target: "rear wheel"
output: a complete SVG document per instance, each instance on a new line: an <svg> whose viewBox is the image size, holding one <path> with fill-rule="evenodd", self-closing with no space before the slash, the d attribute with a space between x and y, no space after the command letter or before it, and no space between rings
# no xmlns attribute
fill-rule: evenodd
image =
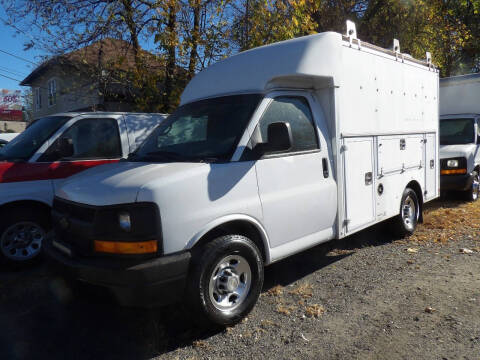
<svg viewBox="0 0 480 360"><path fill-rule="evenodd" d="M401 201L400 212L398 216L394 220L394 232L398 235L402 237L407 236L413 234L417 225L421 211L419 202L415 191L409 188L405 188Z"/></svg>
<svg viewBox="0 0 480 360"><path fill-rule="evenodd" d="M24 264L32 262L41 252L42 243L45 239L49 228L49 221L45 214L38 213L38 214L27 208L15 208L5 215L5 220L0 227L0 256L9 263Z"/></svg>
<svg viewBox="0 0 480 360"><path fill-rule="evenodd" d="M467 200L471 201L473 202L478 200L479 194L480 182L479 175L477 171L473 171L472 176L473 180L470 189L466 191L465 195Z"/></svg>
<svg viewBox="0 0 480 360"><path fill-rule="evenodd" d="M246 316L254 306L260 294L263 284L263 261L257 246L249 239L243 236L235 235L229 235L220 237L205 245L194 254L187 290L187 299L200 321L222 325L231 325L236 323Z"/></svg>

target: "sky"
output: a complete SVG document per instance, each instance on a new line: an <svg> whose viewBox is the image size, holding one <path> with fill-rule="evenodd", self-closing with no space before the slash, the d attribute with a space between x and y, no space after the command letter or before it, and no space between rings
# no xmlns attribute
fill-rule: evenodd
<svg viewBox="0 0 480 360"><path fill-rule="evenodd" d="M16 58L1 51L5 51L35 63L38 63L39 60L38 56L43 54L42 52L34 49L26 51L23 50L23 44L32 38L24 34L17 34L15 30L5 25L2 20L6 18L3 8L0 5L0 89L12 89L10 90L27 89L19 85L19 81L12 80L3 76L7 76L18 80L22 80L36 67L32 63ZM33 37L36 34L29 34Z"/></svg>

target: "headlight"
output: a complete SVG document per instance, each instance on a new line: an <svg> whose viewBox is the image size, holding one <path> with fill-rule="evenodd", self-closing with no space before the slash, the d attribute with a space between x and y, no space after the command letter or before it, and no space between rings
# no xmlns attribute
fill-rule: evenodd
<svg viewBox="0 0 480 360"><path fill-rule="evenodd" d="M125 231L128 232L130 232L131 228L131 223L130 214L127 212L120 212L118 215L118 219L120 228Z"/></svg>
<svg viewBox="0 0 480 360"><path fill-rule="evenodd" d="M457 168L459 165L459 161L457 160L448 160L447 163L447 167L453 168Z"/></svg>

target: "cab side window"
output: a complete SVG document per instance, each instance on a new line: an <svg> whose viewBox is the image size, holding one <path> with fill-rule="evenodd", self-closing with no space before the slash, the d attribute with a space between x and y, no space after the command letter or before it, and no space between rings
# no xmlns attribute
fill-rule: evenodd
<svg viewBox="0 0 480 360"><path fill-rule="evenodd" d="M270 124L276 122L282 122L289 123L291 128L293 141L292 148L287 152L299 152L319 149L318 141L311 111L306 98L295 96L282 96L274 99L264 114L259 123L260 142L267 142L267 129Z"/></svg>
<svg viewBox="0 0 480 360"><path fill-rule="evenodd" d="M122 157L122 153L121 142L117 122L115 119L104 119L90 118L77 121L59 137L39 159L40 162L66 160L97 159L113 159Z"/></svg>

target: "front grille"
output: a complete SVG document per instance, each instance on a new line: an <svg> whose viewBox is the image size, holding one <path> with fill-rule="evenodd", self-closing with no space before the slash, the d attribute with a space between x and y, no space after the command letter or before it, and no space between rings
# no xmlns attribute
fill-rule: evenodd
<svg viewBox="0 0 480 360"><path fill-rule="evenodd" d="M68 245L74 253L82 255L89 255L92 251L92 241L91 237L96 213L96 209L90 206L71 202L57 198L54 198L53 207L52 211L56 236L58 240Z"/></svg>

